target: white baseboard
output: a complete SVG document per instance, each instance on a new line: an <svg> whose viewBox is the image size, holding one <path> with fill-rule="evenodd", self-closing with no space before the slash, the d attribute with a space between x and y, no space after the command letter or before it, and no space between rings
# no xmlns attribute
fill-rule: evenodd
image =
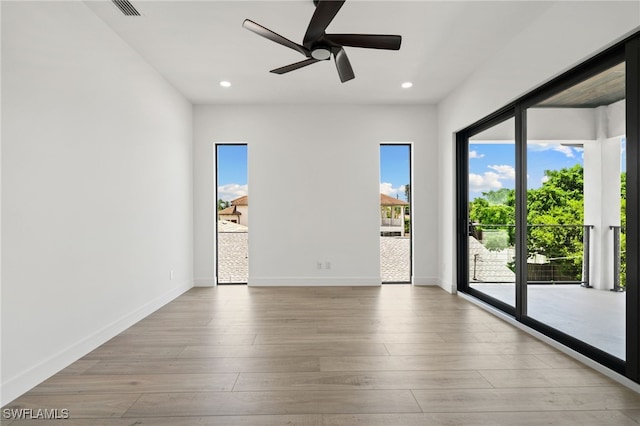
<svg viewBox="0 0 640 426"><path fill-rule="evenodd" d="M436 277L414 276L413 279L413 284L417 286L437 286L439 282L438 278Z"/></svg>
<svg viewBox="0 0 640 426"><path fill-rule="evenodd" d="M457 287L451 282L447 280L438 279L436 282L439 287L448 292L451 294L456 294L457 292Z"/></svg>
<svg viewBox="0 0 640 426"><path fill-rule="evenodd" d="M254 278L249 277L248 286L380 286L381 282L380 277L306 277Z"/></svg>
<svg viewBox="0 0 640 426"><path fill-rule="evenodd" d="M2 383L0 393L0 406L4 406L53 375L63 369L147 316L193 287L192 282L188 281L159 296L130 313L109 324L92 334L49 357L40 363Z"/></svg>
<svg viewBox="0 0 640 426"><path fill-rule="evenodd" d="M194 279L194 286L197 287L209 287L216 286L217 282L216 278L214 277L197 277L195 278Z"/></svg>

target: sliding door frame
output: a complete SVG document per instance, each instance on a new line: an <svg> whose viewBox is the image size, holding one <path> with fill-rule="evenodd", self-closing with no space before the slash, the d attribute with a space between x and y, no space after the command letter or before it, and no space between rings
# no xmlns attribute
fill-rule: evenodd
<svg viewBox="0 0 640 426"><path fill-rule="evenodd" d="M640 33L627 42L625 52L626 58L626 89L627 95L626 106L627 188L627 283L635 283L635 285L627 285L626 316L627 314L626 335L626 376L632 380L640 383L640 238L640 105ZM635 212L629 221L629 212Z"/></svg>
<svg viewBox="0 0 640 426"><path fill-rule="evenodd" d="M470 138L490 128L515 117L515 109L513 104L499 110L460 132L456 133L456 163L458 168L456 177L457 229L457 266L458 290L476 297L493 306L511 315L516 316L514 307L498 299L471 287L469 281L468 237L470 228L468 191L469 159L468 150ZM516 166L516 174L519 171Z"/></svg>
<svg viewBox="0 0 640 426"><path fill-rule="evenodd" d="M501 310L528 326L640 384L640 198L640 31L537 88L501 109L456 133L456 149L457 171L456 175L457 231L457 289ZM627 264L626 311L626 360L622 360L597 348L534 319L527 316L527 157L527 109L541 101L622 62L626 62L626 129L627 151L627 245L626 250ZM469 138L511 117L515 117L516 185L516 304L515 308L470 287L468 277L468 235L469 229L468 214Z"/></svg>

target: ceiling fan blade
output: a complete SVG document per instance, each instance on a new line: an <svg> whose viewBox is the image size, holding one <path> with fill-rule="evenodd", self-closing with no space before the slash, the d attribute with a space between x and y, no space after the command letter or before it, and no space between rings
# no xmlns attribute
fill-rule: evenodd
<svg viewBox="0 0 640 426"><path fill-rule="evenodd" d="M355 76L349 60L343 48L336 48L334 51L334 58L338 72L340 78L342 83L343 83L352 79L356 77Z"/></svg>
<svg viewBox="0 0 640 426"><path fill-rule="evenodd" d="M301 68L310 65L314 63L319 62L319 60L312 58L310 58L303 61L292 64L279 68L270 71L270 72L278 74L284 74Z"/></svg>
<svg viewBox="0 0 640 426"><path fill-rule="evenodd" d="M248 19L245 19L242 25L245 28L257 34L270 40L297 51L304 55L308 57L310 56L310 51L304 47L260 25L255 22Z"/></svg>
<svg viewBox="0 0 640 426"><path fill-rule="evenodd" d="M305 46L310 47L310 44L319 39L324 33L327 27L334 18L337 13L344 4L345 0L319 0L304 37L303 42Z"/></svg>
<svg viewBox="0 0 640 426"><path fill-rule="evenodd" d="M393 50L399 50L401 45L402 37L398 35L359 34L326 34L324 38L325 39L333 43L343 46Z"/></svg>

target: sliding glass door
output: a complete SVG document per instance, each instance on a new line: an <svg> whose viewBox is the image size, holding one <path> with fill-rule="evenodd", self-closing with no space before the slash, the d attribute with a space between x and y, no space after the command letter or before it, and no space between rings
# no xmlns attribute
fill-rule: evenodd
<svg viewBox="0 0 640 426"><path fill-rule="evenodd" d="M526 145L527 171L527 316L619 359L625 359L625 301L626 273L625 244L626 240L625 211L626 186L625 63L619 62L590 77L550 95L526 109L527 135Z"/></svg>
<svg viewBox="0 0 640 426"><path fill-rule="evenodd" d="M515 120L510 116L471 136L468 141L468 201L469 205L468 220L468 277L469 287L509 306L515 306L515 274L514 270L515 246Z"/></svg>
<svg viewBox="0 0 640 426"><path fill-rule="evenodd" d="M640 34L636 34L456 134L457 151L458 289L512 315L516 320L640 383L640 294L638 285L640 267Z"/></svg>

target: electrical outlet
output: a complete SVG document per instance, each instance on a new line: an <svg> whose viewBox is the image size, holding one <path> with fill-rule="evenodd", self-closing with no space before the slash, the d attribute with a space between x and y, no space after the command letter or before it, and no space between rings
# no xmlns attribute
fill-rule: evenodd
<svg viewBox="0 0 640 426"><path fill-rule="evenodd" d="M325 267L327 270L331 269L331 263L330 261L326 261L325 263Z"/></svg>
<svg viewBox="0 0 640 426"><path fill-rule="evenodd" d="M317 264L317 269L320 270L322 269L322 262L318 261Z"/></svg>
<svg viewBox="0 0 640 426"><path fill-rule="evenodd" d="M170 280L173 280L174 278L174 271L172 270L170 270L170 275L169 273L170 277Z"/></svg>

